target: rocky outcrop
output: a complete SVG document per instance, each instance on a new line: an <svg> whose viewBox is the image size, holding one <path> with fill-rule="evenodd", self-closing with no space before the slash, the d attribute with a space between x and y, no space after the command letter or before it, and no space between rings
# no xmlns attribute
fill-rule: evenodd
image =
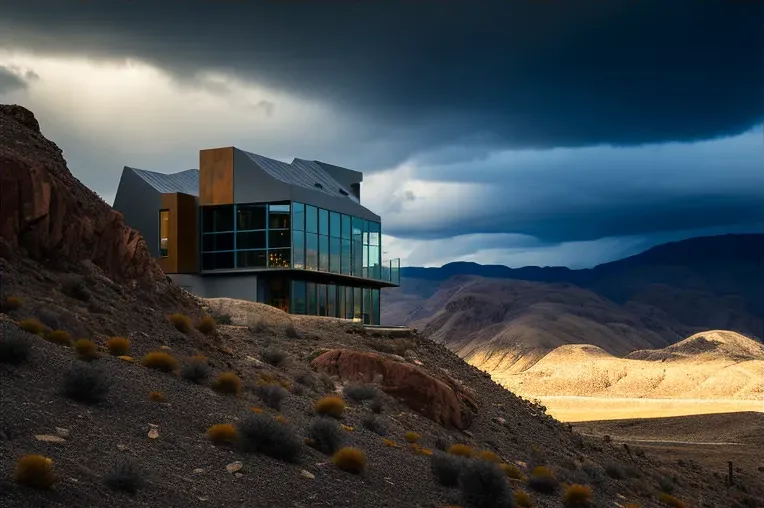
<svg viewBox="0 0 764 508"><path fill-rule="evenodd" d="M313 360L311 364L315 369L333 375L338 375L340 379L368 383L379 379L380 388L386 393L399 399L412 409L442 425L463 430L470 426L477 411L477 405L473 397L452 379L441 380L433 376L420 367L394 360L382 354L355 350L336 349L325 352Z"/></svg>
<svg viewBox="0 0 764 508"><path fill-rule="evenodd" d="M141 285L164 284L164 275L149 253L142 237L124 223L122 216L73 176L68 170L60 149L41 134L39 125L32 112L20 106L0 105L0 244L0 256L9 257L18 254L36 261L52 260L75 263L90 261L102 270L107 277L120 282L134 281Z"/></svg>

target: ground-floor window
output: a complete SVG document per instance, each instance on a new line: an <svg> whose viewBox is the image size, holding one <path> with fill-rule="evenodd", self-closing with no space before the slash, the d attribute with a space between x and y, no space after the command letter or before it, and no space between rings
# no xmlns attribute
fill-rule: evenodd
<svg viewBox="0 0 764 508"><path fill-rule="evenodd" d="M379 289L329 284L322 284L292 279L290 287L290 303L289 307L292 313L343 318L360 320L367 324L379 324L380 314L380 308Z"/></svg>

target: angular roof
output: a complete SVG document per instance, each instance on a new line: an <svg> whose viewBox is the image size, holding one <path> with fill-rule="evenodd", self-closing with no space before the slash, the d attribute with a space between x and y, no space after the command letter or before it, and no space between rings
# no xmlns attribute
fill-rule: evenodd
<svg viewBox="0 0 764 508"><path fill-rule="evenodd" d="M294 159L291 164L283 162L253 153L239 150L259 167L275 179L290 185L294 185L321 192L334 197L345 198L360 204L360 200L334 178L317 162L299 159Z"/></svg>
<svg viewBox="0 0 764 508"><path fill-rule="evenodd" d="M160 193L181 193L198 196L199 188L199 169L191 169L171 174L167 174L128 167L124 168L130 170L150 185Z"/></svg>

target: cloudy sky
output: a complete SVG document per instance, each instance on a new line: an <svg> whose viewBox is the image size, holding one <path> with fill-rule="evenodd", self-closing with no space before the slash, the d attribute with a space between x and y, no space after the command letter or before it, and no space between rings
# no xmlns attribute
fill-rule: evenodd
<svg viewBox="0 0 764 508"><path fill-rule="evenodd" d="M405 265L434 266L456 260L506 264L588 266L631 254L655 244L703 234L764 232L764 2L752 0L546 0L426 0L152 1L0 0L0 103L18 103L35 111L45 135L61 146L73 174L111 203L123 164L170 173L198 166L198 149L231 145L287 161L294 157L318 159L364 171L363 203L383 216L387 256L401 256Z"/></svg>

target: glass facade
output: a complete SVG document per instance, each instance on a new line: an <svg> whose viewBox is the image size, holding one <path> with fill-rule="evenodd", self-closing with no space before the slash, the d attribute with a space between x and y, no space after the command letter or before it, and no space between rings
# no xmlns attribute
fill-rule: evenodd
<svg viewBox="0 0 764 508"><path fill-rule="evenodd" d="M169 230L170 210L160 210L160 232L159 245L160 257L169 257Z"/></svg>
<svg viewBox="0 0 764 508"><path fill-rule="evenodd" d="M292 313L360 320L367 324L379 324L380 314L380 290L375 288L365 288L328 284L322 284L296 280L292 280L290 309Z"/></svg>

